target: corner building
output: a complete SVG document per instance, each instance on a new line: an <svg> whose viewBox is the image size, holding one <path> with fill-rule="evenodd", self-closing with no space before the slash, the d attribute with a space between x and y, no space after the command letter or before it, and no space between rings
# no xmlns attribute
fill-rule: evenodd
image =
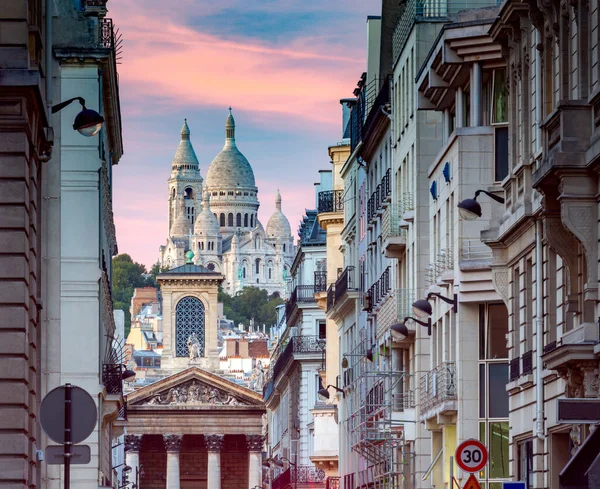
<svg viewBox="0 0 600 489"><path fill-rule="evenodd" d="M181 139L172 163L171 175L168 182L169 192L169 232L166 245L160 247L160 263L165 267L172 268L186 264L185 252L192 250L195 255L195 263L225 275L222 288L232 296L247 286L255 286L284 297L286 293L286 279L295 255L295 248L289 222L282 210L282 198L278 191L276 198L276 210L267 222L266 230L258 218L258 190L251 165L237 147L235 139L235 122L230 110L226 123L226 136L224 148L213 160L208 169L205 182L200 174L199 163L190 140L190 130L186 120L181 131Z"/></svg>

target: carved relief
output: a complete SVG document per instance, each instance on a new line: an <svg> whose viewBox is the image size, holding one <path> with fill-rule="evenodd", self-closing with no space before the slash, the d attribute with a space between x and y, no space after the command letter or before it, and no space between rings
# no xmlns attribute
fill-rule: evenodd
<svg viewBox="0 0 600 489"><path fill-rule="evenodd" d="M501 297L508 308L509 304L509 277L508 270L505 266L501 268L496 268L492 269L492 282L494 287L497 292Z"/></svg>
<svg viewBox="0 0 600 489"><path fill-rule="evenodd" d="M596 250L596 234L597 236L596 228L597 224L596 213L596 203L591 202L583 204L581 203L576 204L563 201L562 206L562 218L565 225L577 238L581 243L584 248L586 256L587 279L587 283L596 284L598 279L596 264L597 257Z"/></svg>
<svg viewBox="0 0 600 489"><path fill-rule="evenodd" d="M164 434L163 437L163 441L165 448L166 452L179 452L182 443L183 435L175 434Z"/></svg>
<svg viewBox="0 0 600 489"><path fill-rule="evenodd" d="M583 377L584 397L589 398L597 398L599 395L598 387L599 383L598 374L598 370L593 368L583 368Z"/></svg>
<svg viewBox="0 0 600 489"><path fill-rule="evenodd" d="M573 447L571 451L571 456L575 455L581 444L581 426L579 425L573 425L573 426L570 432L570 437L573 444Z"/></svg>
<svg viewBox="0 0 600 489"><path fill-rule="evenodd" d="M262 451L264 444L265 437L261 435L246 435L246 444L249 451L258 451L258 452Z"/></svg>
<svg viewBox="0 0 600 489"><path fill-rule="evenodd" d="M153 397L143 402L144 404L155 405L226 405L233 406L241 405L245 404L232 395L207 384L198 381L194 379L153 396Z"/></svg>
<svg viewBox="0 0 600 489"><path fill-rule="evenodd" d="M578 292L578 274L577 257L573 250L577 249L578 243L574 236L565 229L558 215L544 215L543 219L544 229L544 237L549 246L561 257L567 268L567 296L576 295Z"/></svg>
<svg viewBox="0 0 600 489"><path fill-rule="evenodd" d="M137 451L141 450L140 449L143 437L142 435L125 435L125 444L126 450Z"/></svg>
<svg viewBox="0 0 600 489"><path fill-rule="evenodd" d="M205 435L205 446L209 452L219 452L223 449L224 443L224 435L216 434L210 435Z"/></svg>
<svg viewBox="0 0 600 489"><path fill-rule="evenodd" d="M566 371L559 371L559 375L566 381L565 389L565 393L568 398L582 398L584 394L583 380L583 376L580 369L576 368L567 368Z"/></svg>

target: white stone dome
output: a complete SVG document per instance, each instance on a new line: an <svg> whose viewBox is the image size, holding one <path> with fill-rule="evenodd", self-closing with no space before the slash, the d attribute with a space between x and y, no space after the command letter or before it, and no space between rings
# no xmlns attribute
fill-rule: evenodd
<svg viewBox="0 0 600 489"><path fill-rule="evenodd" d="M187 119L185 119L181 132L181 140L172 161L172 166L173 170L183 170L198 169L198 160L190 140L190 131L187 123Z"/></svg>
<svg viewBox="0 0 600 489"><path fill-rule="evenodd" d="M197 235L212 235L210 236L218 235L220 231L219 223L216 217L210 209L210 195L207 189L205 188L203 193L202 210L197 216L194 227L194 233Z"/></svg>
<svg viewBox="0 0 600 489"><path fill-rule="evenodd" d="M291 236L291 227L288 220L281 210L281 204L282 200L278 189L276 199L276 210L269 219L267 223L266 232L267 237L271 238L274 237L287 238Z"/></svg>
<svg viewBox="0 0 600 489"><path fill-rule="evenodd" d="M255 179L253 171L247 159L238 149L235 142L235 124L230 108L230 113L227 119L226 126L226 141L222 150L213 160L208 169L205 182L207 187L212 190L222 188L255 188Z"/></svg>

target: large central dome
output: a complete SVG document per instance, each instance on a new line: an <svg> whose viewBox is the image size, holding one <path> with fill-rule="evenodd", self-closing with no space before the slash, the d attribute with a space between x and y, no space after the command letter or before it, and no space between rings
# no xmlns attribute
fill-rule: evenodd
<svg viewBox="0 0 600 489"><path fill-rule="evenodd" d="M248 161L242 153L238 149L235 142L235 122L230 110L230 112L227 118L226 127L226 139L225 144L222 150L214 159L208 169L205 184L211 190L217 189L250 188L255 188L255 180L253 171Z"/></svg>

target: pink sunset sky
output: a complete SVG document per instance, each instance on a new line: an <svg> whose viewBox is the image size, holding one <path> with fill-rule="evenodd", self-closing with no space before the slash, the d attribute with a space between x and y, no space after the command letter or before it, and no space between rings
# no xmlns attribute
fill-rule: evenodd
<svg viewBox="0 0 600 489"><path fill-rule="evenodd" d="M314 183L318 180L318 169L330 169L327 148L340 140L342 132L340 99L350 96L365 66L366 38L366 16L380 14L380 3L373 0L179 0L175 2L160 0L110 0L110 14L123 37L123 51L119 73L125 154L114 171L114 209L119 250L149 267L157 261L159 247L167 238L167 182L183 119L187 118L203 178L211 161L223 146L227 108L231 104L236 121L236 138L239 148L253 166L261 203L259 217L264 226L274 210L275 192L281 190L284 210L295 234L305 209L315 207Z"/></svg>

